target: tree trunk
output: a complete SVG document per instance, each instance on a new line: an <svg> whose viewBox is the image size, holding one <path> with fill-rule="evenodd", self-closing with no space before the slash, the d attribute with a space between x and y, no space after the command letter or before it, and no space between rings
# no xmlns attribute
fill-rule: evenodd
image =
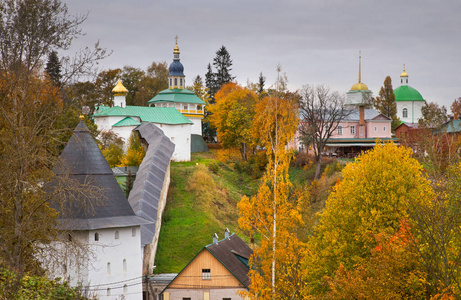
<svg viewBox="0 0 461 300"><path fill-rule="evenodd" d="M319 156L316 161L316 167L315 174L314 178L317 179L319 179L321 174L320 175L321 169L321 156Z"/></svg>

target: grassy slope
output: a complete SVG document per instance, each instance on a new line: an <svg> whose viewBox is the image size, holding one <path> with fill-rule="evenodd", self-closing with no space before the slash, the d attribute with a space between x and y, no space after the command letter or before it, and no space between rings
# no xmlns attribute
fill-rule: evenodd
<svg viewBox="0 0 461 300"><path fill-rule="evenodd" d="M164 214L156 259L156 273L178 272L206 245L211 243L213 234L217 233L220 239L223 238L223 233L226 227L232 232L236 232L238 215L236 205L243 195L251 196L257 189L258 181L253 180L246 175L238 173L230 166L214 159L213 153L201 153L193 155L191 162L177 163L171 163L171 181L166 208ZM215 170L214 174L210 169Z"/></svg>

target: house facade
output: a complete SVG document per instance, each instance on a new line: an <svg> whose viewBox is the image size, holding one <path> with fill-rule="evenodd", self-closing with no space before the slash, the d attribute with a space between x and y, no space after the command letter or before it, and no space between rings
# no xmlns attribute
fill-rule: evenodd
<svg viewBox="0 0 461 300"><path fill-rule="evenodd" d="M228 299L246 299L239 295L239 291L248 290L250 282L248 276L248 261L253 252L236 234L230 235L228 230L226 230L224 239L219 241L216 234L213 239L213 243L204 247L194 258L175 278L162 292L163 300L182 300L186 299L195 300Z"/></svg>

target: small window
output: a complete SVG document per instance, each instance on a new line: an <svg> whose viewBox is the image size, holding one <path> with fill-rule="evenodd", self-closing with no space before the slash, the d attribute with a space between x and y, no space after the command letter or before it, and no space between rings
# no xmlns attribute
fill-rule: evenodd
<svg viewBox="0 0 461 300"><path fill-rule="evenodd" d="M375 132L377 132L377 126L375 126L374 129Z"/></svg>
<svg viewBox="0 0 461 300"><path fill-rule="evenodd" d="M71 242L72 242L73 238L71 234L68 234L68 241Z"/></svg>
<svg viewBox="0 0 461 300"><path fill-rule="evenodd" d="M107 275L111 275L111 265L109 261L107 264Z"/></svg>
<svg viewBox="0 0 461 300"><path fill-rule="evenodd" d="M115 233L115 239L119 239L119 233L117 230Z"/></svg>
<svg viewBox="0 0 461 300"><path fill-rule="evenodd" d="M171 82L169 82L171 87L172 85L172 80L171 77L169 81Z"/></svg>
<svg viewBox="0 0 461 300"><path fill-rule="evenodd" d="M181 299L186 300L191 300L191 298L189 297L184 297Z"/></svg>
<svg viewBox="0 0 461 300"><path fill-rule="evenodd" d="M201 105L197 105L197 110L200 111L202 110L202 106Z"/></svg>
<svg viewBox="0 0 461 300"><path fill-rule="evenodd" d="M355 134L355 126L351 126L350 128L350 132L351 134Z"/></svg>
<svg viewBox="0 0 461 300"><path fill-rule="evenodd" d="M188 105L184 105L183 108L185 110L189 109L188 108Z"/></svg>
<svg viewBox="0 0 461 300"><path fill-rule="evenodd" d="M405 107L402 111L402 116L403 118L407 118L408 116L408 109L406 108Z"/></svg>
<svg viewBox="0 0 461 300"><path fill-rule="evenodd" d="M223 300L231 300L231 298L223 298Z"/></svg>
<svg viewBox="0 0 461 300"><path fill-rule="evenodd" d="M211 278L211 274L210 269L202 269L202 279L205 280L210 280Z"/></svg>
<svg viewBox="0 0 461 300"><path fill-rule="evenodd" d="M403 79L401 79L401 84L403 84Z"/></svg>
<svg viewBox="0 0 461 300"><path fill-rule="evenodd" d="M180 78L180 86L184 85L183 84L183 80L184 79Z"/></svg>
<svg viewBox="0 0 461 300"><path fill-rule="evenodd" d="M111 295L111 291L110 288L107 288L107 296L110 296Z"/></svg>
<svg viewBox="0 0 461 300"><path fill-rule="evenodd" d="M340 124L337 128L337 131L338 135L342 135L343 134L343 130L341 129L343 129L341 125Z"/></svg>
<svg viewBox="0 0 461 300"><path fill-rule="evenodd" d="M383 132L386 132L386 128L387 127L383 126Z"/></svg>
<svg viewBox="0 0 461 300"><path fill-rule="evenodd" d="M123 293L127 293L128 291L128 287L126 283L123 287Z"/></svg>
<svg viewBox="0 0 461 300"><path fill-rule="evenodd" d="M133 228L132 231L132 237L135 237L136 235L136 228Z"/></svg>
<svg viewBox="0 0 461 300"><path fill-rule="evenodd" d="M94 239L95 241L99 241L99 233L96 232L94 235Z"/></svg>
<svg viewBox="0 0 461 300"><path fill-rule="evenodd" d="M127 272L127 264L126 259L123 259L123 271L126 272Z"/></svg>
<svg viewBox="0 0 461 300"><path fill-rule="evenodd" d="M174 78L174 84L176 88L177 85L177 78Z"/></svg>

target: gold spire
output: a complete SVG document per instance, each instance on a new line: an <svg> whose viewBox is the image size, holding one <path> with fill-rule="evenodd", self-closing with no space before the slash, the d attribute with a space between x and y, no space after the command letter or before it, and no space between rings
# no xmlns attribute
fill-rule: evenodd
<svg viewBox="0 0 461 300"><path fill-rule="evenodd" d="M174 54L179 54L180 52L179 53L178 40L178 36L176 36L175 39L176 41L174 49Z"/></svg>
<svg viewBox="0 0 461 300"><path fill-rule="evenodd" d="M129 92L128 91L123 85L121 81L121 80L120 76L117 85L112 89L112 93L116 96L125 95Z"/></svg>
<svg viewBox="0 0 461 300"><path fill-rule="evenodd" d="M359 51L359 74L358 83L361 83L361 51Z"/></svg>
<svg viewBox="0 0 461 300"><path fill-rule="evenodd" d="M401 77L408 77L408 75L405 70L405 64L403 64L403 71L400 76Z"/></svg>
<svg viewBox="0 0 461 300"><path fill-rule="evenodd" d="M359 68L358 83L354 84L351 88L351 91L360 90L368 90L367 84L361 83L361 51L359 51Z"/></svg>

